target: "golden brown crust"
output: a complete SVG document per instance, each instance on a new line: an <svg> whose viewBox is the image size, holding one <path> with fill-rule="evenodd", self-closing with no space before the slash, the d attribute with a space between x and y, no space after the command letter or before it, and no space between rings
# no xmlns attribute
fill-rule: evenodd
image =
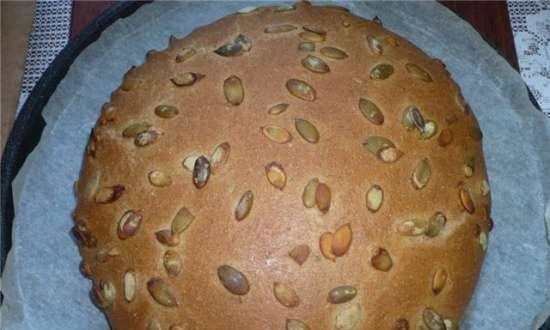
<svg viewBox="0 0 550 330"><path fill-rule="evenodd" d="M288 325L320 329L435 329L446 322L442 329L455 327L476 285L484 251L480 242L490 229L485 168L477 122L441 62L430 58L411 43L376 24L341 10L300 3L295 10L279 11L272 7L228 16L181 39L172 38L168 49L149 53L144 64L129 71L102 114L92 134L77 187L78 207L74 212L84 265L94 284L96 299L103 307L113 329L174 329L216 330L285 329ZM326 300L330 290L347 284L358 290L351 300L335 305ZM241 55L228 57L214 51L243 34ZM367 209L367 192L375 184L383 190L383 202L377 210ZM288 79L298 79L313 87L302 99L291 94L287 88ZM322 189L306 203L304 188L315 177ZM302 38L323 40L310 52L297 49ZM298 262L288 254L299 245L309 253ZM359 111L360 98L371 100L379 110ZM267 114L269 107L286 102L290 107L278 115ZM327 73L312 72L301 64L308 54L319 58L307 63ZM414 104L422 117L412 114L403 122L403 110ZM388 67L374 68L379 64L390 64L394 72L385 80L372 79L387 73ZM373 135L390 139L393 145L376 146ZM281 24L295 27L276 27L286 32L264 33L265 28ZM323 255L319 238L324 232L329 239ZM278 127L270 138L261 127ZM305 119L310 125L296 127L296 119ZM267 181L270 164L278 169ZM430 133L431 124L437 123L437 133ZM235 218L238 204L244 217ZM211 156L215 148L225 142L216 155ZM238 203L246 192L251 192L243 203ZM225 84L232 75L240 80ZM176 106L157 110L158 105ZM442 211L444 219L433 215Z"/></svg>

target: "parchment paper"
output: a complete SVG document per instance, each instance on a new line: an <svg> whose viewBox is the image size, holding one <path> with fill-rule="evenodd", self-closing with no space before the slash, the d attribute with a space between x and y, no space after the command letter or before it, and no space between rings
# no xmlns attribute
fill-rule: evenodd
<svg viewBox="0 0 550 330"><path fill-rule="evenodd" d="M78 176L83 151L90 129L98 116L102 104L119 84L123 74L131 65L142 63L146 50L166 48L169 35L184 36L193 29L254 3L221 3L157 2L143 7L130 17L116 22L79 56L43 111L47 124L39 145L27 160L14 184L16 212L14 227L14 244L9 256L4 275L3 330L107 329L108 325L100 312L93 306L88 297L90 282L80 275L78 269L80 258L69 233L72 223L70 212L75 206L72 187ZM521 78L469 25L435 2L367 3L343 3L358 15L370 18L377 14L387 27L412 41L433 56L442 59L470 102L484 133L484 147L492 191L495 228L490 237L490 244L478 288L460 329L485 330L531 330L536 316L550 306L550 254L545 230L544 207L549 204L550 182L550 122L530 104Z"/></svg>

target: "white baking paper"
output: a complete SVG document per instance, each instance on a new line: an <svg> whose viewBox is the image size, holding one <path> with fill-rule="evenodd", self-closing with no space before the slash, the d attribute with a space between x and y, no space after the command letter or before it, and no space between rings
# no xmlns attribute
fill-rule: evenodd
<svg viewBox="0 0 550 330"><path fill-rule="evenodd" d="M72 188L79 172L84 146L102 105L118 85L123 74L131 65L142 63L146 50L165 48L170 34L182 37L198 26L206 24L254 3L200 2L158 2L141 7L135 14L112 25L78 57L44 109L44 115L47 122L40 144L29 157L14 183L16 213L13 244L4 273L3 286L5 297L3 309L4 324L2 328L8 330L48 330L108 329L105 319L87 298L91 283L78 272L80 257L69 233L72 223L70 214L75 205ZM387 27L412 41L432 56L443 60L475 112L484 133L484 148L492 191L495 228L490 236L490 244L478 287L460 329L483 330L531 330L537 316L550 306L550 254L544 217L545 205L550 204L550 121L529 102L525 86L520 77L478 34L472 27L435 2L355 2L340 4L348 7L356 14L369 18L378 15Z"/></svg>

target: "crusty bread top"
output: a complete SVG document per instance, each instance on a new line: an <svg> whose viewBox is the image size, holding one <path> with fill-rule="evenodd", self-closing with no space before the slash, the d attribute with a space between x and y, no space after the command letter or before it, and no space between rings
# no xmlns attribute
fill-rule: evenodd
<svg viewBox="0 0 550 330"><path fill-rule="evenodd" d="M408 41L384 29L379 21L368 21L339 8L300 3L294 6L245 10L198 29L183 39L171 38L168 49L149 52L143 65L131 69L102 111L87 148L80 178L76 186L75 235L80 242L83 272L93 280L92 297L105 312L113 329L262 330L317 330L454 329L475 287L491 227L489 194L478 123L441 61L430 58Z"/></svg>

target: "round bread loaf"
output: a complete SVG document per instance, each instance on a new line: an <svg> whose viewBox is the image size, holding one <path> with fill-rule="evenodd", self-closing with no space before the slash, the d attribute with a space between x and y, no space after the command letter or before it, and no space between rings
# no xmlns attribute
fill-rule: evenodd
<svg viewBox="0 0 550 330"><path fill-rule="evenodd" d="M106 315L112 329L268 330L445 330L458 329L458 323L476 285L491 226L489 191L478 123L441 61L430 58L408 41L384 29L378 18L371 21L353 15L343 8L298 3L294 6L247 9L196 30L183 39L171 37L168 49L148 52L144 64L130 69L104 109L90 137L76 189L78 205L74 213L74 230L83 258L81 269L92 281L92 296Z"/></svg>

